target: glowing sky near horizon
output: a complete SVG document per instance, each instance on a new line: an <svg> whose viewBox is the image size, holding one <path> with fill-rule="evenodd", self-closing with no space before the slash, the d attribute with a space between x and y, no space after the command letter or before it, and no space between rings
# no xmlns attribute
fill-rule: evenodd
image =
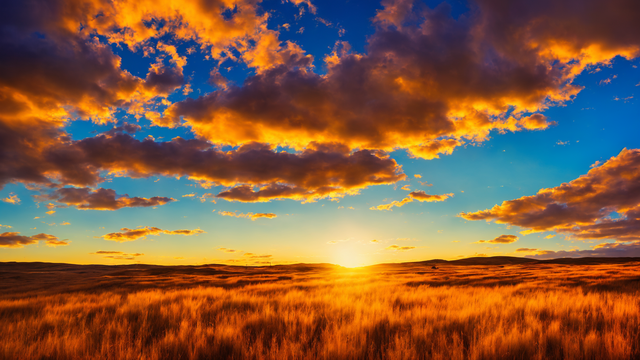
<svg viewBox="0 0 640 360"><path fill-rule="evenodd" d="M637 100L640 78L640 4L631 0L581 2L581 12L573 1L415 1L226 1L32 0L2 5L0 14L0 181L0 261L37 261L74 263L235 264L335 263L348 266L478 256L640 256L640 107Z"/></svg>

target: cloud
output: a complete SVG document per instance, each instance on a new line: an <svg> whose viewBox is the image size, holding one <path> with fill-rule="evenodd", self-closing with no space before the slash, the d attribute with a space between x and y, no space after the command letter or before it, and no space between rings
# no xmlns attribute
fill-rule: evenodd
<svg viewBox="0 0 640 360"><path fill-rule="evenodd" d="M2 199L2 201L8 203L16 205L19 205L21 201L18 195L12 194L6 198Z"/></svg>
<svg viewBox="0 0 640 360"><path fill-rule="evenodd" d="M589 66L608 63L617 55L632 59L638 55L640 36L633 32L638 26L632 17L620 16L620 8L638 9L633 0L618 0L611 7L598 0L587 0L585 12L574 12L568 2L545 1L543 5L517 1L506 4L494 0L477 0L468 14L453 18L446 2L433 9L412 5L411 0L385 1L374 22L377 30L369 38L365 54L340 50L327 57L327 75L317 74L304 67L277 65L250 77L241 86L232 86L174 104L162 114L167 124L188 126L198 135L218 144L237 145L251 141L288 145L300 150L316 139L344 144L351 149L361 148L389 150L399 148L406 149L412 156L429 159L452 153L458 146L486 141L491 131L502 132L545 129L554 123L538 112L570 100L581 91L581 87L572 84L573 79Z"/></svg>
<svg viewBox="0 0 640 360"><path fill-rule="evenodd" d="M469 213L461 213L460 216L468 220L485 220L503 224L515 225L528 229L522 233L553 231L570 235L572 239L615 239L619 241L640 241L640 149L631 150L623 149L619 154L596 167L590 169L587 174L569 182L553 188L542 189L535 195L522 197L518 199L506 201L490 209Z"/></svg>
<svg viewBox="0 0 640 360"><path fill-rule="evenodd" d="M117 260L135 260L137 256L138 257L140 256L144 256L144 254L142 253L136 253L130 254L119 251L104 251L100 250L102 251L97 251L94 253L89 253L92 255L104 255L103 258L105 258Z"/></svg>
<svg viewBox="0 0 640 360"><path fill-rule="evenodd" d="M374 239L369 242L373 243L380 243L380 241L375 239Z"/></svg>
<svg viewBox="0 0 640 360"><path fill-rule="evenodd" d="M226 253L233 253L240 252L242 251L232 249L222 248L218 248L218 250Z"/></svg>
<svg viewBox="0 0 640 360"><path fill-rule="evenodd" d="M370 210L385 210L392 211L392 207L401 207L408 203L412 202L415 200L422 202L438 202L443 201L450 197L454 196L453 193L438 195L434 195L426 194L424 191L420 190L411 192L408 197L400 201L393 201L392 203L375 206L370 208Z"/></svg>
<svg viewBox="0 0 640 360"><path fill-rule="evenodd" d="M535 248L518 248L517 250L516 248L516 252L536 252L539 250Z"/></svg>
<svg viewBox="0 0 640 360"><path fill-rule="evenodd" d="M550 234L546 236L545 235L544 239L550 239L556 236L555 234Z"/></svg>
<svg viewBox="0 0 640 360"><path fill-rule="evenodd" d="M92 186L102 181L100 170L107 170L122 176L138 178L156 176L186 176L206 186L217 185L233 186L229 189L216 195L220 198L246 202L268 201L287 198L305 201L314 201L321 198L339 198L349 194L356 194L360 190L372 185L392 184L406 177L395 160L382 153L365 150L350 153L344 147L318 144L297 154L273 151L268 145L252 143L227 152L218 151L205 141L176 138L168 142L158 142L148 139L140 141L126 134L117 134L111 137L102 135L73 142L55 142L38 153L23 159L19 164L8 163L6 171L0 171L0 183L11 181L33 182L49 186L68 184L79 186ZM88 189L59 189L52 195L54 199L65 193L82 193L83 197L89 196ZM170 198L158 198L159 202Z"/></svg>
<svg viewBox="0 0 640 360"><path fill-rule="evenodd" d="M101 188L94 190L86 188L63 188L57 189L50 193L36 196L36 199L43 201L47 200L62 204L55 207L60 207L73 206L81 210L117 210L126 207L150 207L163 205L167 203L175 201L175 199L166 197L154 197L150 198L134 197L129 197L127 194L118 196L114 190Z"/></svg>
<svg viewBox="0 0 640 360"><path fill-rule="evenodd" d="M516 242L519 238L517 236L513 235L501 235L491 240L480 240L475 243L484 243L503 244L507 244Z"/></svg>
<svg viewBox="0 0 640 360"><path fill-rule="evenodd" d="M637 19L625 15L639 12L637 1L616 0L604 7L602 1L584 0L584 11L576 12L568 2L545 0L541 2L476 0L468 14L452 17L446 3L431 10L408 1L384 1L374 20L375 31L368 39L365 53L355 53L343 41L326 60L326 72L314 73L313 58L294 42L280 41L278 32L267 27L270 15L252 0L177 3L171 0L29 0L15 3L0 14L0 21L7 30L0 34L0 67L6 70L0 78L0 188L10 182L33 183L56 196L58 189L97 187L105 173L136 178L156 176L185 176L206 186L222 185L230 188L216 195L231 201L257 202L284 199L307 201L353 195L370 186L392 184L405 178L399 165L382 151L405 149L411 156L429 159L451 153L458 147L487 141L492 133L545 129L554 123L539 113L549 107L566 103L582 89L571 81L586 68L609 63L616 55L631 59L638 55L640 38ZM173 104L165 97L185 84L186 57L179 46L190 41L188 52L200 50L215 63L212 75L223 60L241 61L255 72L239 85L229 84L219 76L212 76L217 90ZM118 113L137 118L144 117L159 126L186 126L197 139L161 142L134 139L135 125L125 124L94 137L76 140L63 129L68 120L88 120L98 123L114 122ZM155 57L144 79L122 68L123 60L113 52L112 46L125 46L134 53ZM154 206L152 199L113 195L111 208L126 206ZM295 5L313 11L312 2L295 0ZM279 144L293 149L295 153L274 151ZM90 200L67 206L93 208ZM234 145L232 151L220 151L218 145ZM160 103L169 107L164 111L157 108ZM86 190L89 197L100 190Z"/></svg>
<svg viewBox="0 0 640 360"><path fill-rule="evenodd" d="M411 202L414 200L412 198L408 197L400 201L394 201L388 204L383 204L376 206L370 207L370 210L385 210L392 211L393 206L397 207L401 207L407 203Z"/></svg>
<svg viewBox="0 0 640 360"><path fill-rule="evenodd" d="M245 253L244 252L243 257L253 259L267 259L272 257L272 255L259 255L252 253Z"/></svg>
<svg viewBox="0 0 640 360"><path fill-rule="evenodd" d="M246 213L241 213L226 211L221 211L217 214L224 216L228 216L240 218L249 218L253 221L254 221L260 218L266 218L270 219L278 217L277 216L277 215L273 213L254 213L250 212Z"/></svg>
<svg viewBox="0 0 640 360"><path fill-rule="evenodd" d="M398 251L406 251L415 249L417 247L411 246L401 246L397 245L393 244L395 245L391 245L385 248L385 250Z"/></svg>
<svg viewBox="0 0 640 360"><path fill-rule="evenodd" d="M111 233L101 236L106 240L120 242L134 241L142 238L143 239L150 235L158 235L162 234L173 235L183 235L188 236L201 234L206 232L200 229L188 230L165 230L155 227L146 226L141 228L136 229L122 228L120 232Z"/></svg>
<svg viewBox="0 0 640 360"><path fill-rule="evenodd" d="M31 236L27 236L19 235L19 232L5 232L0 234L0 247L5 247L20 248L27 245L38 243L38 241L44 241L46 245L52 247L61 246L65 246L69 244L68 240L60 240L55 236L48 234L42 233L35 235Z"/></svg>
<svg viewBox="0 0 640 360"><path fill-rule="evenodd" d="M560 250L556 251L550 250L539 250L533 255L527 255L526 257L541 259L566 258L591 257L640 257L640 243L636 242L629 243L605 243L593 246L593 249L587 250Z"/></svg>

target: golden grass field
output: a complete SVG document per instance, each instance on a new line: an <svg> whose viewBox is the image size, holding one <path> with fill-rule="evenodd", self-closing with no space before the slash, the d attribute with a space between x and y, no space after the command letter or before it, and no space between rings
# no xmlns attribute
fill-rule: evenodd
<svg viewBox="0 0 640 360"><path fill-rule="evenodd" d="M120 266L91 266L33 263L0 263L0 358L6 359L640 359L640 259L589 259L543 262L512 258L488 258L438 263L439 269L430 269L434 262L379 265L360 269L346 269L331 265L296 265L248 268L222 265L165 267L140 265Z"/></svg>

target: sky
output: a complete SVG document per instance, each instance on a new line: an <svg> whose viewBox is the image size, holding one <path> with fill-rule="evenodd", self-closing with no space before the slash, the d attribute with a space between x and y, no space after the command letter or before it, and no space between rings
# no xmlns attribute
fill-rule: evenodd
<svg viewBox="0 0 640 360"><path fill-rule="evenodd" d="M35 261L86 264L197 264L268 265L298 263L330 263L348 266L480 256L523 256L538 258L597 256L640 256L640 105L640 3L634 0L530 1L521 0L431 1L197 0L32 0L2 3L0 23L0 261Z"/></svg>

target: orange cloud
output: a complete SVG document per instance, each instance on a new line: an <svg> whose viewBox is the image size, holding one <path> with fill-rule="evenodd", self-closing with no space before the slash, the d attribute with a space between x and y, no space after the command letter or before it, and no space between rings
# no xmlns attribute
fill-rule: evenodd
<svg viewBox="0 0 640 360"><path fill-rule="evenodd" d="M2 199L2 201L8 203L16 205L20 204L21 201L18 195L13 194L15 195L9 194L11 195L6 198Z"/></svg>
<svg viewBox="0 0 640 360"><path fill-rule="evenodd" d="M7 247L20 248L27 245L38 243L38 241L44 241L47 246L55 247L58 246L65 246L70 243L66 240L60 240L55 236L48 234L42 233L35 235L31 236L27 236L19 235L19 232L5 232L0 234L0 247Z"/></svg>
<svg viewBox="0 0 640 360"><path fill-rule="evenodd" d="M277 215L273 213L254 213L250 212L246 213L241 213L226 211L221 211L217 214L224 216L228 216L240 218L249 218L253 221L254 221L260 218L266 218L270 219L278 217L277 216Z"/></svg>
<svg viewBox="0 0 640 360"><path fill-rule="evenodd" d="M438 195L434 195L426 194L424 191L420 190L411 192L408 197L400 201L393 201L392 203L375 206L370 208L370 210L387 210L392 211L392 207L401 207L408 203L412 202L415 200L422 202L438 202L443 201L450 197L454 196L453 193Z"/></svg>
<svg viewBox="0 0 640 360"><path fill-rule="evenodd" d="M542 189L535 195L507 201L490 209L469 213L461 213L460 216L468 220L492 220L497 223L515 225L528 229L522 233L553 231L570 234L574 239L615 239L619 241L627 241L640 240L640 149L631 150L623 149L620 154L593 168L585 175L554 188ZM609 216L616 211L621 217L613 219Z"/></svg>
<svg viewBox="0 0 640 360"><path fill-rule="evenodd" d="M449 16L445 5L424 11L405 0L385 1L375 20L378 30L369 38L368 53L335 52L327 59L328 73L321 76L304 67L275 65L247 79L243 86L231 87L174 104L162 114L164 121L176 127L182 121L198 135L218 144L238 145L251 141L288 145L301 150L313 141L342 143L351 148L406 149L411 156L429 159L453 152L456 147L487 140L491 131L501 132L544 129L555 123L538 112L567 101L580 92L581 87L572 84L572 80L588 66L608 62L618 55L629 58L637 57L640 46L640 38L627 30L638 27L630 18L616 16L617 10L605 9L603 18L589 11L582 13L571 12L563 2L548 2L548 6L524 5L517 7L517 21L494 1L479 0L472 16L455 19ZM617 0L618 7L637 6L629 0ZM603 30L599 32L589 31L583 24ZM597 1L591 0L592 8L600 8ZM405 19L411 26L404 26Z"/></svg>
<svg viewBox="0 0 640 360"><path fill-rule="evenodd" d="M368 39L367 53L354 53L343 41L328 58L326 74L314 72L311 56L295 43L279 41L279 32L266 27L269 16L254 0L221 0L186 2L174 0L55 0L32 0L4 9L3 25L12 31L0 34L1 68L13 70L0 76L0 188L11 181L58 189L64 186L94 187L104 180L100 174L135 177L186 176L206 186L223 185L231 188L216 195L227 200L253 202L287 199L308 201L352 195L371 185L391 184L405 178L398 164L382 152L403 148L413 157L431 159L453 152L457 147L486 141L492 132L542 130L553 124L539 112L572 99L582 88L571 83L586 67L609 63L616 55L630 59L639 55L640 41L638 23L634 17L620 15L640 12L636 0L613 0L607 7L597 0L584 0L584 11L575 11L568 2L546 0L540 2L475 0L472 15L453 18L444 5L429 10L406 0L385 0L374 18L375 31ZM75 142L62 128L69 119L85 119L99 123L112 122L121 110L134 117L146 117L158 126L187 126L199 140L139 141L125 134L125 128ZM183 85L187 56L199 49L216 61L241 61L256 71L241 85L228 85L214 64L211 75L216 91L172 104L165 97ZM122 69L122 59L112 51L111 44L127 46L131 51L156 58L144 79ZM119 197L111 207L152 206L152 199ZM276 145L291 146L297 153L274 152ZM291 1L314 12L314 5L308 0ZM226 153L211 147L221 144L239 147ZM179 46L188 41L196 43L182 54ZM89 201L67 205L93 207ZM156 105L170 106L163 111Z"/></svg>
<svg viewBox="0 0 640 360"><path fill-rule="evenodd" d="M142 238L143 239L150 235L158 235L162 234L173 235L183 235L188 236L201 234L206 232L200 229L188 230L165 230L155 227L150 227L146 226L146 227L136 229L122 228L120 232L111 233L101 236L106 240L120 242L134 241Z"/></svg>
<svg viewBox="0 0 640 360"><path fill-rule="evenodd" d="M475 243L484 243L503 244L507 244L516 242L519 238L517 236L513 235L501 235L491 240L480 240Z"/></svg>

